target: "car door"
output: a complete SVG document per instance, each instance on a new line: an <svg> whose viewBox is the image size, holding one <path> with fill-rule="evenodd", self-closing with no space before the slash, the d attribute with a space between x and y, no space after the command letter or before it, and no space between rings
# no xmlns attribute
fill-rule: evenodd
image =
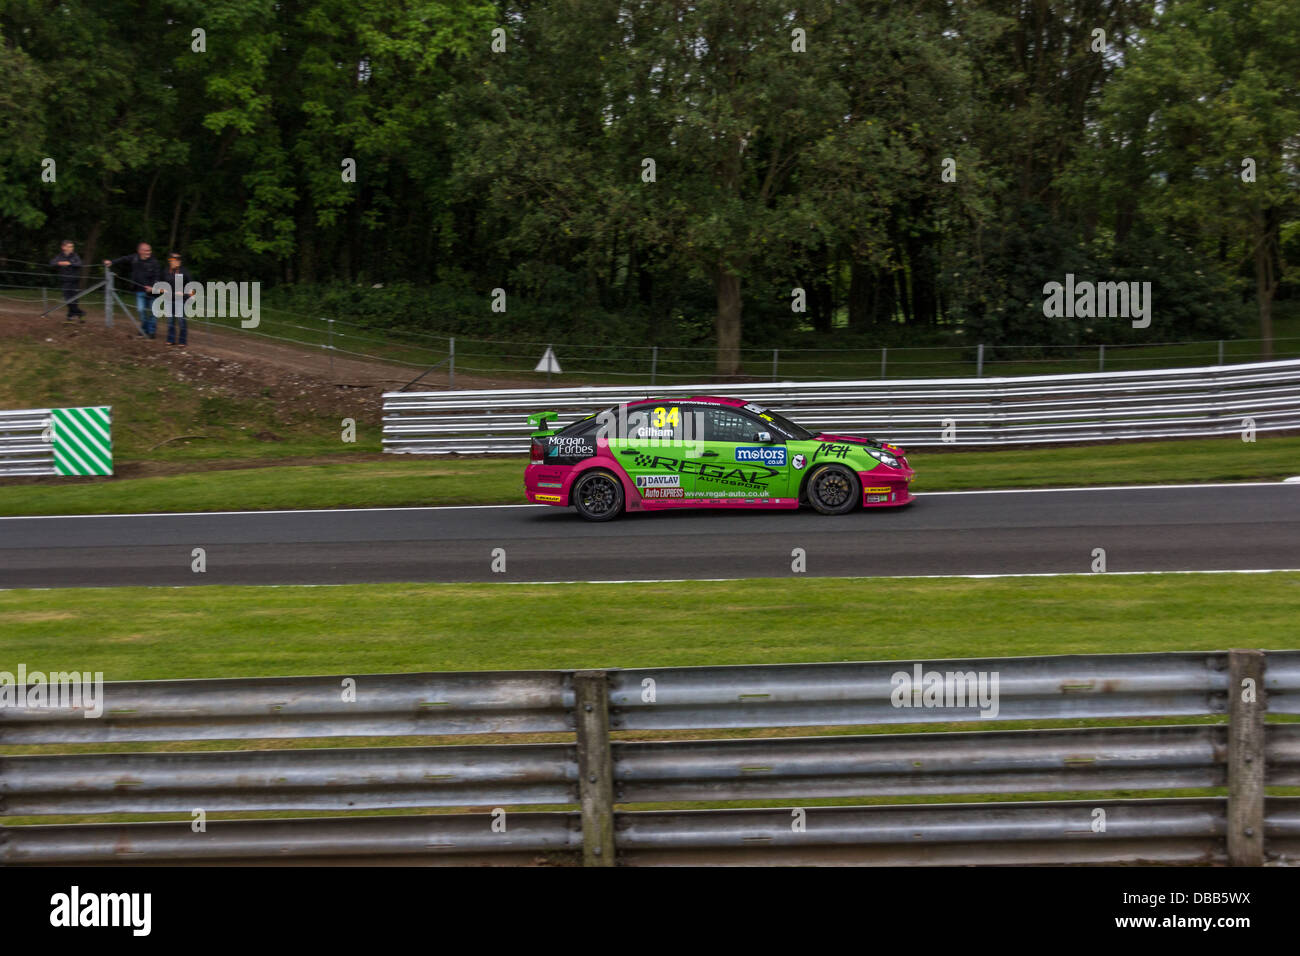
<svg viewBox="0 0 1300 956"><path fill-rule="evenodd" d="M683 470L683 438L689 429L680 403L665 402L624 407L618 413L619 422L610 430L619 437L610 440L610 449L615 459L626 472L644 500L668 503L677 502L683 503L691 497L694 484L693 475Z"/></svg>
<svg viewBox="0 0 1300 956"><path fill-rule="evenodd" d="M784 438L757 416L735 406L700 404L697 419L701 424L701 439L686 448L686 468L694 473L694 497L698 500L717 502L764 502L788 496L790 463Z"/></svg>

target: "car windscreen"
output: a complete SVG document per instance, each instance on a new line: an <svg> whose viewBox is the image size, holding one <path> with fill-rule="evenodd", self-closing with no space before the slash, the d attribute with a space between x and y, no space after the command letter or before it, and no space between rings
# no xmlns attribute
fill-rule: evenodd
<svg viewBox="0 0 1300 956"><path fill-rule="evenodd" d="M770 409L765 409L760 415L773 423L779 429L787 433L788 437L798 440L809 440L815 437L813 433L791 421L779 413Z"/></svg>

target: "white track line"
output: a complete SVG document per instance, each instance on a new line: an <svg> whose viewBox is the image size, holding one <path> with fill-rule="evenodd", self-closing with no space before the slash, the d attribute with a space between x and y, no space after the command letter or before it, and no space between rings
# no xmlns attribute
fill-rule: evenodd
<svg viewBox="0 0 1300 956"><path fill-rule="evenodd" d="M549 508L555 506L535 504L498 504L494 505L422 506L379 508L293 509L264 510L98 514L90 515L56 515L0 516L0 521L16 520L81 519L138 517L191 517L231 515L316 514L406 512L433 511L538 508ZM1072 492L1242 488L1271 487L1296 483L1300 484L1300 477L1283 481L1145 485L1091 486L1043 488L941 491L919 492L917 498L970 495L1054 493Z"/></svg>
<svg viewBox="0 0 1300 956"><path fill-rule="evenodd" d="M797 578L808 580L846 580L867 582L881 580L1034 578L1047 578L1068 576L1098 578L1117 576L1213 574L1251 574L1300 573L1300 568L1280 568L1274 569L1147 570L1104 572L1052 572L947 574L848 576L792 574L781 578L701 578L679 579L640 579L565 581L426 582L444 584L492 583L530 585L593 584L657 584L705 582L729 582L753 580L785 581Z"/></svg>
<svg viewBox="0 0 1300 956"><path fill-rule="evenodd" d="M554 506L537 504L499 504L493 505L439 506L421 506L378 508L294 509L234 511L169 512L153 513L119 513L84 515L56 515L0 516L0 521L11 520L147 517L189 517L231 515L314 514L404 512L458 510L534 508L546 508Z"/></svg>
<svg viewBox="0 0 1300 956"><path fill-rule="evenodd" d="M1151 570L1104 572L1057 572L851 576L817 575L790 575L785 577L656 579L469 581L396 581L284 584L158 585L75 585L67 587L0 587L0 593L8 591L117 590L123 587L140 587L165 590L186 590L211 587L273 589L396 586L427 586L454 587L479 584L537 586L624 584L674 584L789 581L798 578L805 580L869 582L874 581L903 581L923 579L976 579L1079 577L1098 578L1126 576L1221 574L1255 574L1300 573L1300 568L1268 569Z"/></svg>
<svg viewBox="0 0 1300 956"><path fill-rule="evenodd" d="M1085 486L1038 488L974 490L917 492L917 498L958 495L1017 494L1072 492L1150 490L1201 488L1209 489L1250 487L1271 487L1287 484L1288 480L1270 482L1239 482L1149 485Z"/></svg>

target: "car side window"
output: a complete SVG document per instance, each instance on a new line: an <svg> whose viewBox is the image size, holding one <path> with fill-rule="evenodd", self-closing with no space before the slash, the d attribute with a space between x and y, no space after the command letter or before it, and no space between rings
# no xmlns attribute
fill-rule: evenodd
<svg viewBox="0 0 1300 956"><path fill-rule="evenodd" d="M600 423L598 414L571 424L557 433L567 437L576 437L589 438L595 436Z"/></svg>
<svg viewBox="0 0 1300 956"><path fill-rule="evenodd" d="M690 425L686 421L687 409L678 403L665 403L657 405L643 404L627 410L620 436L633 441L668 442L680 440L688 431Z"/></svg>
<svg viewBox="0 0 1300 956"><path fill-rule="evenodd" d="M703 440L708 441L737 442L749 442L754 440L757 433L771 430L750 416L733 408L718 406L705 406L703 410Z"/></svg>

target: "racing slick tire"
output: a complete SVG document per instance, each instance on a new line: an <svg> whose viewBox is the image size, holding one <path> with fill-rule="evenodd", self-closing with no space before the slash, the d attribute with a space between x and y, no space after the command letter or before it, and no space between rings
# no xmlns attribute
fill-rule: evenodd
<svg viewBox="0 0 1300 956"><path fill-rule="evenodd" d="M810 472L806 485L806 496L812 507L822 514L837 515L848 513L861 501L861 490L857 475L845 466L838 464L824 464Z"/></svg>
<svg viewBox="0 0 1300 956"><path fill-rule="evenodd" d="M591 521L606 521L617 517L624 510L624 493L622 485L618 478L611 473L601 469L593 469L581 475L574 484L570 494L570 502L582 517Z"/></svg>

